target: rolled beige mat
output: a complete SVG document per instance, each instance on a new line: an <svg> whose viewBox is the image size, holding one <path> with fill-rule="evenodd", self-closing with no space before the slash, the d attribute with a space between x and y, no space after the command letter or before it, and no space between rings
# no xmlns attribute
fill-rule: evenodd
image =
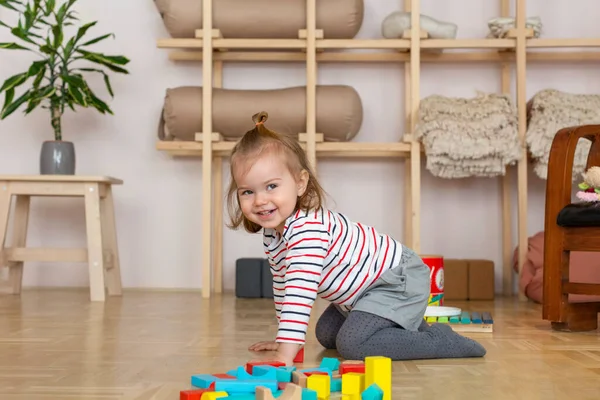
<svg viewBox="0 0 600 400"><path fill-rule="evenodd" d="M220 30L224 38L298 38L298 30L306 28L306 0L218 0L213 2L213 28ZM317 0L316 5L316 27L324 31L324 38L339 39L353 39L362 26L364 14L364 7L363 0ZM202 0L155 0L155 4L163 20L166 29L173 38L195 38L195 29L202 29Z"/></svg>
<svg viewBox="0 0 600 400"><path fill-rule="evenodd" d="M277 132L295 135L306 132L306 86L299 86L281 89L259 90L246 90L213 88L213 132L218 132L227 140L237 140L253 127L251 116L262 110L269 112L268 127ZM324 134L325 141L350 141L357 135L362 124L363 113L361 99L354 88L341 85L322 85L316 87L316 132ZM196 133L202 132L202 87L186 86L167 89L158 129L159 140L172 141L170 140L194 141Z"/></svg>

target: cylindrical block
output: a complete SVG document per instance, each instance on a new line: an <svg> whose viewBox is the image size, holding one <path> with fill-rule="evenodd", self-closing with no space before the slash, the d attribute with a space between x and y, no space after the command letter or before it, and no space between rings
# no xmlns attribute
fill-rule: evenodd
<svg viewBox="0 0 600 400"><path fill-rule="evenodd" d="M212 112L213 132L219 132L225 140L235 141L242 137L246 132L254 127L251 117L256 113L264 110L270 115L265 126L279 133L295 135L306 132L306 87L299 86L279 89L248 90L213 88ZM316 133L324 133L324 141L339 142L350 141L357 135L362 124L363 112L361 99L353 87L342 85L319 85L316 89ZM194 141L195 134L202 132L202 87L185 86L167 89L158 129L159 140L171 140Z"/></svg>
<svg viewBox="0 0 600 400"><path fill-rule="evenodd" d="M219 29L224 38L261 38L298 39L300 29L306 29L306 0L219 0L213 2L213 29ZM364 7L363 0L317 0L316 5L316 29L323 29L324 39L353 39L362 26L364 15ZM202 0L155 0L155 4L171 37L176 38L194 38L196 29L202 29L203 13Z"/></svg>

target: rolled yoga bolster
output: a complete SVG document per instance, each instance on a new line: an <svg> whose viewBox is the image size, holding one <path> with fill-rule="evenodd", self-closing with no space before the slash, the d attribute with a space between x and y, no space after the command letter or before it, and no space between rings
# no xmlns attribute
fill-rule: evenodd
<svg viewBox="0 0 600 400"><path fill-rule="evenodd" d="M295 135L306 132L306 86L300 86L281 89L259 90L248 90L213 88L213 132L218 132L227 140L237 140L253 127L251 117L257 112L263 110L269 112L268 127L276 132ZM357 135L362 124L363 112L361 100L354 87L340 85L321 85L316 87L316 133L323 133L325 141L349 141ZM202 132L202 87L186 86L167 89L158 129L159 140L170 141L174 140L194 141L196 133Z"/></svg>
<svg viewBox="0 0 600 400"><path fill-rule="evenodd" d="M298 38L298 30L306 28L306 0L218 0L213 2L213 29L219 29L224 38ZM353 39L360 29L363 21L364 9L363 0L317 0L316 5L316 27L324 31L324 38L339 39ZM166 29L173 38L194 38L196 29L202 29L202 0L155 0L155 4L163 20Z"/></svg>

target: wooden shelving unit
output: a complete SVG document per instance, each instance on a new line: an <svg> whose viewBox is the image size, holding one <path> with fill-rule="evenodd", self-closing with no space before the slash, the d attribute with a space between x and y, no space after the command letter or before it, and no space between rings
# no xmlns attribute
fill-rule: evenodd
<svg viewBox="0 0 600 400"><path fill-rule="evenodd" d="M258 39L222 38L219 29L213 29L212 12L212 1L203 0L203 25L192 39L160 39L157 43L158 48L170 50L170 59L176 61L201 61L203 74L203 132L196 134L196 141L157 141L156 148L173 156L202 157L203 186L202 263L203 297L210 297L211 291L222 292L222 254L222 162L232 148L234 143L222 141L218 133L213 132L211 100L212 88L222 87L223 62L304 62L306 66L307 108L306 132L300 135L310 160L317 168L317 159L332 158L384 157L404 159L406 163L405 191L407 199L404 243L420 252L421 166L422 148L412 135L420 100L420 71L422 63L499 63L502 67L501 77L502 93L511 94L511 67L516 69L516 104L518 108L518 130L522 146L522 157L517 166L519 265L523 265L527 249L527 150L525 142L526 124L526 62L600 61L600 52L582 51L564 52L544 50L550 48L600 47L600 38L564 39L533 38L532 31L525 28L526 0L514 0L516 23L506 39L427 39L419 26L420 0L404 0L403 9L411 12L411 29L400 39L323 39L322 31L316 29L316 0L306 0L307 20L306 28L299 31L297 39ZM406 87L405 132L401 133L402 140L394 143L324 142L315 128L315 100L318 63L395 63L404 68ZM513 295L511 216L510 192L512 183L508 172L500 181L502 186L503 240L503 288L505 295ZM510 0L499 0L499 16L510 16ZM353 49L371 49L380 51L365 53L339 51ZM458 49L471 51L453 52Z"/></svg>

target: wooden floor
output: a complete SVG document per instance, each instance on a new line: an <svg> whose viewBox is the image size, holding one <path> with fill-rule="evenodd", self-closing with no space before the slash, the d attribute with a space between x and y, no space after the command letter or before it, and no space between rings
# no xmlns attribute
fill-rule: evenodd
<svg viewBox="0 0 600 400"><path fill-rule="evenodd" d="M47 399L178 399L180 390L189 388L191 374L224 372L243 364L253 357L246 347L256 341L272 338L276 330L272 300L240 300L229 294L204 301L198 293L149 292L125 291L123 298L109 298L105 304L90 304L87 291L69 290L26 291L20 296L0 295L0 400ZM491 310L495 323L495 333L467 334L479 340L489 351L485 358L397 362L393 364L394 399L459 399L463 400L520 399L600 399L600 332L578 334L550 332L547 322L541 320L540 305L499 298L495 302L449 303L472 311ZM316 366L322 356L338 356L333 352L324 352L310 333L304 366ZM325 303L318 302L316 312L323 310Z"/></svg>

